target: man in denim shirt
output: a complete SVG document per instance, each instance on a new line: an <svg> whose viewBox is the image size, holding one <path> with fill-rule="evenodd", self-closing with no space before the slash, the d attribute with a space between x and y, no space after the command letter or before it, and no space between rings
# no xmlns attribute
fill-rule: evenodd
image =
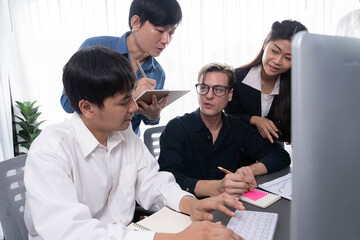
<svg viewBox="0 0 360 240"><path fill-rule="evenodd" d="M161 66L154 57L158 57L170 42L175 31L182 18L182 14L180 6L176 0L162 0L158 1L152 0L134 0L130 6L129 19L129 26L132 31L127 32L120 37L105 36L89 38L82 44L80 48L92 46L104 46L122 54L130 61L136 72L138 78L137 85L133 95L136 99L144 90L163 89L165 80L165 72ZM139 108L132 120L132 126L135 133L140 136L139 126L142 120L147 125L155 125L159 123L160 112L165 105L167 98L159 104L155 96L153 97L152 104L149 105L143 102L139 102ZM63 93L61 97L61 103L65 111L69 113L74 112L66 95ZM146 77L143 76L135 63L137 60L142 66Z"/></svg>

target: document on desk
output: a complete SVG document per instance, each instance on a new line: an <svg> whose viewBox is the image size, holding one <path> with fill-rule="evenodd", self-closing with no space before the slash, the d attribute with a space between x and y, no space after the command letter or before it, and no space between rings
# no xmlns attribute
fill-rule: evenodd
<svg viewBox="0 0 360 240"><path fill-rule="evenodd" d="M131 223L128 227L128 229L138 231L153 231L163 233L177 233L183 230L189 226L192 222L191 218L187 215L173 210L166 207L164 207L148 217L146 217L142 220L136 223Z"/></svg>
<svg viewBox="0 0 360 240"><path fill-rule="evenodd" d="M290 173L284 176L265 183L259 185L258 187L270 192L274 193L281 196L282 197L287 199L290 200L292 199L292 174Z"/></svg>
<svg viewBox="0 0 360 240"><path fill-rule="evenodd" d="M247 240L272 240L274 236L276 228L278 217L277 213L262 212L252 211L246 211L248 210L242 211L236 210L236 216L231 218L228 224L227 223L227 228L231 229L240 236Z"/></svg>

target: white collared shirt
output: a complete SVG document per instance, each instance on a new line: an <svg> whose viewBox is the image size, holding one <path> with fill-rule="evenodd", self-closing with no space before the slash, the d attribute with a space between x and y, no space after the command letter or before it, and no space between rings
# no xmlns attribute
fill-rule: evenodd
<svg viewBox="0 0 360 240"><path fill-rule="evenodd" d="M337 25L336 35L341 36L353 37L360 38L360 9L359 9L349 13L340 19L340 20Z"/></svg>
<svg viewBox="0 0 360 240"><path fill-rule="evenodd" d="M261 117L266 117L268 114L270 110L274 97L274 96L279 94L280 82L280 75L278 78L271 93L269 94L264 94L261 89L261 65L257 65L259 66L252 67L242 82L243 83L261 92Z"/></svg>
<svg viewBox="0 0 360 240"><path fill-rule="evenodd" d="M182 197L189 194L181 190L171 173L165 172L158 172L159 167L157 162L147 149L139 137L134 134L131 127L124 131L112 133L107 140L107 146L101 145L84 124L76 112L70 120L66 120L62 123L45 128L32 145L26 162L24 179L26 188L25 222L29 231L29 239L67 240L84 239L90 240L113 239L153 239L155 232L136 232L128 231L126 227L132 220L136 199L143 208L156 210L166 205L175 210L179 210L179 203Z"/></svg>

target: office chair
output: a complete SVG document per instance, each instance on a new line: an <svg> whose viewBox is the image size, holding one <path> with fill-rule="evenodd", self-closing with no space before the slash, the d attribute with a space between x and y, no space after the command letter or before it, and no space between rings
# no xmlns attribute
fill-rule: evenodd
<svg viewBox="0 0 360 240"><path fill-rule="evenodd" d="M144 131L144 142L151 154L157 159L158 159L160 153L160 149L159 138L161 134L165 127L166 126L159 126L157 127L149 128Z"/></svg>
<svg viewBox="0 0 360 240"><path fill-rule="evenodd" d="M24 171L23 169L27 155L20 155L20 156L6 160L7 161L0 162L0 219L2 226L4 235L6 240L28 240L28 232L23 219L24 214L25 196L26 191L23 180L24 176Z"/></svg>

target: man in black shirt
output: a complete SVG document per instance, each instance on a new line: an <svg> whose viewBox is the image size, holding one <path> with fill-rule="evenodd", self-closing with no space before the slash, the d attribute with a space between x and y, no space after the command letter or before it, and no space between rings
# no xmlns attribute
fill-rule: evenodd
<svg viewBox="0 0 360 240"><path fill-rule="evenodd" d="M284 168L290 164L289 154L283 149L263 139L256 130L236 117L225 114L223 110L232 97L235 80L234 70L229 66L217 63L211 63L200 70L196 87L200 107L196 111L171 120L167 125L160 138L160 145L161 149L159 159L160 170L172 172L178 184L185 190L194 194L198 197L214 196L226 191L236 197L249 190L252 191L256 184L254 176L270 173ZM240 160L243 153L250 154L255 161L248 166ZM217 167L220 166L235 173L224 175Z"/></svg>

